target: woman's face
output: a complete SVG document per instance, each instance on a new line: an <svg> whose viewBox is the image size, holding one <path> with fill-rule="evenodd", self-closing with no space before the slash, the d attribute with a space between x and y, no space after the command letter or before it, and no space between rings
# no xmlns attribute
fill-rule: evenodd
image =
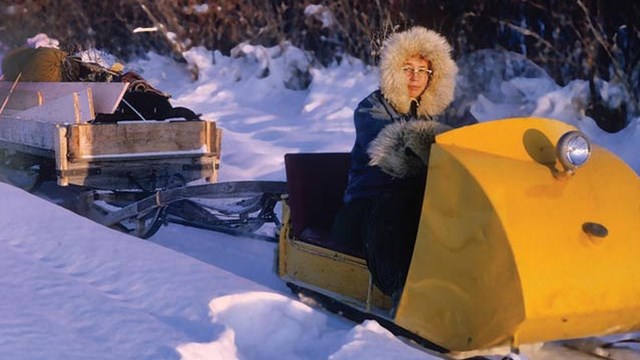
<svg viewBox="0 0 640 360"><path fill-rule="evenodd" d="M402 69L408 81L408 94L410 98L415 98L421 95L426 88L428 84L431 72L429 61L418 55L407 58L403 65Z"/></svg>

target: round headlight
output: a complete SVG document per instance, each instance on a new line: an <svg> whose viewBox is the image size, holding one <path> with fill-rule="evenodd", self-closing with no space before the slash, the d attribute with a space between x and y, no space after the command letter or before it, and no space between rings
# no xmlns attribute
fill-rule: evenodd
<svg viewBox="0 0 640 360"><path fill-rule="evenodd" d="M561 137L558 141L556 148L556 154L558 159L567 171L572 171L586 163L590 157L591 153L591 144L585 134L579 131L570 131L561 136Z"/></svg>

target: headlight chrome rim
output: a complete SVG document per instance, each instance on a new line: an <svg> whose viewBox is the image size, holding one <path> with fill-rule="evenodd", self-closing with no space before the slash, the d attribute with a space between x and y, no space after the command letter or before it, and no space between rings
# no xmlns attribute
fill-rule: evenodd
<svg viewBox="0 0 640 360"><path fill-rule="evenodd" d="M591 143L586 135L580 131L574 130L566 133L561 136L556 146L556 155L559 161L565 169L565 171L571 172L587 163L591 155Z"/></svg>

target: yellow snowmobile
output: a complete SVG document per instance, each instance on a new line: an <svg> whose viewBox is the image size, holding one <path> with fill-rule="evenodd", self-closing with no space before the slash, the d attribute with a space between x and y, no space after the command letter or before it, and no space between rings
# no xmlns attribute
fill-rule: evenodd
<svg viewBox="0 0 640 360"><path fill-rule="evenodd" d="M419 228L409 273L398 306L392 310L391 299L375 289L362 254L346 251L330 238L331 222L341 203L342 193L346 185L350 157L348 153L286 154L285 159L289 195L283 206L283 225L279 242L279 275L295 290L309 293L324 301L328 308L348 314L353 310L356 319L372 318L438 352L462 356L477 351L490 353L503 346L516 350L529 344L640 331L640 179L633 169L609 151L590 142L585 135L564 122L540 118L513 118L482 123L453 130L438 136L431 149L426 186Z"/></svg>

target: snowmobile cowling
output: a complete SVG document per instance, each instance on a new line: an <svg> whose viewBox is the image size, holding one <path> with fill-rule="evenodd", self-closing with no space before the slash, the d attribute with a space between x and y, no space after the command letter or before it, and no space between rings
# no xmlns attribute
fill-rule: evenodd
<svg viewBox="0 0 640 360"><path fill-rule="evenodd" d="M555 155L555 144L564 133L575 129L564 123L548 119L523 118L488 122L440 134L432 148L421 220L411 267L395 320L397 324L448 349L459 351L487 348L507 343L512 345L640 330L640 220L640 180L632 169L609 151L593 144L591 159L573 174L565 174ZM593 226L604 231L594 233Z"/></svg>

